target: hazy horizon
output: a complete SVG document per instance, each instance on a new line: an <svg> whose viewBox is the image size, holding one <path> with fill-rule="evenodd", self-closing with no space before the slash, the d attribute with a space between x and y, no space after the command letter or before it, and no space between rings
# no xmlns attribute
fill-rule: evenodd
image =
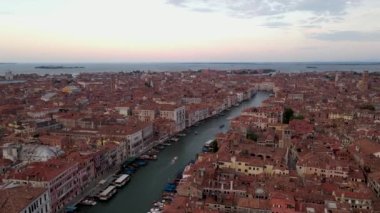
<svg viewBox="0 0 380 213"><path fill-rule="evenodd" d="M380 2L375 0L336 0L332 1L318 0L291 0L286 2L278 0L223 0L219 1L197 0L112 0L108 1L94 0L37 0L33 1L19 0L8 1L0 0L0 27L3 31L0 35L0 60L6 62L29 63L146 63L221 62L230 61L238 63L251 62L347 62L352 61L371 62L380 61L378 50L380 46L380 30L377 19L380 12Z"/></svg>
<svg viewBox="0 0 380 213"><path fill-rule="evenodd" d="M278 64L282 63L287 64L294 64L298 63L303 64L308 64L312 63L321 64L354 64L358 63L367 64L380 64L380 60L376 61L358 61L352 60L354 61L251 61L195 61L152 61L130 62L126 61L126 62L121 61L117 62L107 62L103 61L93 62L80 61L76 62L62 62L53 61L51 62L45 61L37 62L39 61L23 62L0 62L0 64Z"/></svg>

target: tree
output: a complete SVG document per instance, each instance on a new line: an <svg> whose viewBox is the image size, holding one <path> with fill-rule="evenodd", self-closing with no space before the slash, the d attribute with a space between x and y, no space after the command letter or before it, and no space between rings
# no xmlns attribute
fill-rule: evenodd
<svg viewBox="0 0 380 213"><path fill-rule="evenodd" d="M375 111L375 107L374 106L370 104L368 104L360 106L360 109L366 110Z"/></svg>
<svg viewBox="0 0 380 213"><path fill-rule="evenodd" d="M217 152L219 148L218 149L218 145L217 140L214 140L211 145L211 147L210 147L213 152Z"/></svg>
<svg viewBox="0 0 380 213"><path fill-rule="evenodd" d="M0 136L1 138L4 134L5 130L6 129L1 126L0 127Z"/></svg>
<svg viewBox="0 0 380 213"><path fill-rule="evenodd" d="M146 87L151 88L151 87L150 83L146 82L144 84Z"/></svg>
<svg viewBox="0 0 380 213"><path fill-rule="evenodd" d="M289 122L293 116L294 112L291 108L285 108L283 115L283 123L285 124L289 124Z"/></svg>
<svg viewBox="0 0 380 213"><path fill-rule="evenodd" d="M290 120L296 119L297 120L303 120L304 118L304 116L302 115L294 115L296 116L292 116Z"/></svg>
<svg viewBox="0 0 380 213"><path fill-rule="evenodd" d="M255 141L257 141L258 137L254 132L250 130L250 131L247 132L246 137L248 139Z"/></svg>

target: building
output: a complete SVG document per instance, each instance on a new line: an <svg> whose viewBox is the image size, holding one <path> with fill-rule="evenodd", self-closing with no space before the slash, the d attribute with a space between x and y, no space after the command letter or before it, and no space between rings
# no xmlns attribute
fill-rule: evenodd
<svg viewBox="0 0 380 213"><path fill-rule="evenodd" d="M51 212L51 205L49 193L48 189L42 188L34 188L30 186L20 185L11 183L9 184L0 185L0 195L1 193L0 200L1 208L0 212L13 213L47 213Z"/></svg>
<svg viewBox="0 0 380 213"><path fill-rule="evenodd" d="M368 91L369 87L369 75L368 71L364 71L362 75L362 79L358 82L358 85L357 85L360 91L363 92Z"/></svg>
<svg viewBox="0 0 380 213"><path fill-rule="evenodd" d="M5 80L10 81L12 81L14 76L13 75L12 71L7 71L5 74Z"/></svg>
<svg viewBox="0 0 380 213"><path fill-rule="evenodd" d="M168 104L159 104L158 106L160 118L161 116L162 118L174 121L176 125L176 127L175 131L178 132L179 132L185 129L186 127L186 121L185 110L185 106L172 105Z"/></svg>
<svg viewBox="0 0 380 213"><path fill-rule="evenodd" d="M189 127L193 125L202 120L206 119L209 115L209 111L207 107L208 106L196 104L186 105L186 126Z"/></svg>
<svg viewBox="0 0 380 213"><path fill-rule="evenodd" d="M266 105L268 106L254 107L246 110L241 114L244 115L251 116L261 120L262 121L267 124L278 124L283 122L283 108L279 106L275 105Z"/></svg>
<svg viewBox="0 0 380 213"><path fill-rule="evenodd" d="M371 189L376 195L378 197L380 197L380 172L375 172L377 173L370 173L368 176L368 185Z"/></svg>
<svg viewBox="0 0 380 213"><path fill-rule="evenodd" d="M140 121L154 121L154 119L158 117L159 113L157 109L156 108L155 104L147 104L145 105L141 105L137 107L136 108L133 112L133 114L137 116Z"/></svg>
<svg viewBox="0 0 380 213"><path fill-rule="evenodd" d="M79 194L80 187L77 174L78 170L78 162L67 161L66 159L54 159L46 162L40 162L32 163L27 166L23 168L11 171L7 177L3 179L3 183L12 183L24 185L29 185L35 188L43 188L47 189L50 197L51 207L51 212L61 212L64 208L73 198Z"/></svg>
<svg viewBox="0 0 380 213"><path fill-rule="evenodd" d="M299 157L297 164L297 171L300 176L311 175L322 176L328 178L340 177L341 178L347 178L349 170L348 163L342 160L336 159L324 153L318 153L318 155L311 152Z"/></svg>
<svg viewBox="0 0 380 213"><path fill-rule="evenodd" d="M58 157L64 153L61 149L55 146L50 146L39 144L25 144L19 143L21 144L14 144L8 143L4 145L3 150L3 158L6 159L13 161L13 162L20 161L28 163L33 162L38 162L47 161L52 158Z"/></svg>

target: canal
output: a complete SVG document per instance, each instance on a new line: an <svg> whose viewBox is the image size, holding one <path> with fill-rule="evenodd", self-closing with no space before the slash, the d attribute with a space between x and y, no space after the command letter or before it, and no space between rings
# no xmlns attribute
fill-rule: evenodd
<svg viewBox="0 0 380 213"><path fill-rule="evenodd" d="M270 93L259 92L251 99L232 109L221 116L203 121L199 126L188 129L186 136L180 138L179 142L175 142L160 153L157 161L149 161L148 165L140 169L133 175L130 183L123 188L108 202L98 202L97 206L80 209L80 212L93 213L103 213L107 212L118 213L141 213L148 212L151 207L153 202L159 200L164 187L167 182L174 179L179 171L181 171L190 161L195 159L196 154L200 152L204 143L208 140L213 139L217 133L226 132L229 128L229 118L238 116L243 109L253 106L259 106L263 101L269 97ZM178 160L172 163L172 159L177 156ZM224 123L224 128L219 128Z"/></svg>

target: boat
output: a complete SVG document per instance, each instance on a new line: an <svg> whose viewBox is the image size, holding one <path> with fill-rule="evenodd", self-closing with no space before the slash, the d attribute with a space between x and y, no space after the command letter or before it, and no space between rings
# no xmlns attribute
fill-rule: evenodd
<svg viewBox="0 0 380 213"><path fill-rule="evenodd" d="M175 137L174 137L170 139L171 141L175 142L179 141L179 138Z"/></svg>
<svg viewBox="0 0 380 213"><path fill-rule="evenodd" d="M130 181L130 175L126 174L122 174L113 182L113 186L114 185L119 188L120 188L126 184Z"/></svg>
<svg viewBox="0 0 380 213"><path fill-rule="evenodd" d="M146 155L154 155L159 154L159 151L155 150L156 149L152 149L146 153L148 154Z"/></svg>
<svg viewBox="0 0 380 213"><path fill-rule="evenodd" d="M77 211L77 207L75 206L66 206L65 211L65 212L70 213L72 212L73 213Z"/></svg>
<svg viewBox="0 0 380 213"><path fill-rule="evenodd" d="M204 152L208 152L213 151L213 149L212 145L214 142L214 140L212 139L207 141L206 141L203 147L202 146L202 151Z"/></svg>
<svg viewBox="0 0 380 213"><path fill-rule="evenodd" d="M176 193L170 192L164 192L163 191L162 196L169 196L173 197L175 194Z"/></svg>
<svg viewBox="0 0 380 213"><path fill-rule="evenodd" d="M162 199L168 201L172 201L173 200L173 196L163 196Z"/></svg>
<svg viewBox="0 0 380 213"><path fill-rule="evenodd" d="M150 155L142 155L137 159L146 160L150 160Z"/></svg>
<svg viewBox="0 0 380 213"><path fill-rule="evenodd" d="M88 198L83 199L80 203L82 205L91 206L95 206L97 204L96 201L93 200Z"/></svg>
<svg viewBox="0 0 380 213"><path fill-rule="evenodd" d="M140 167L143 166L145 166L147 165L147 161L145 160L139 159L134 162Z"/></svg>
<svg viewBox="0 0 380 213"><path fill-rule="evenodd" d="M167 146L171 146L171 143L167 142L163 142L165 143L162 143L162 145Z"/></svg>
<svg viewBox="0 0 380 213"><path fill-rule="evenodd" d="M176 156L171 160L171 164L174 164L178 159L178 157Z"/></svg>
<svg viewBox="0 0 380 213"><path fill-rule="evenodd" d="M98 199L102 201L106 201L110 199L113 195L117 193L117 189L116 186L111 185L109 186L98 195Z"/></svg>
<svg viewBox="0 0 380 213"><path fill-rule="evenodd" d="M179 133L178 136L183 137L187 135L184 133Z"/></svg>
<svg viewBox="0 0 380 213"><path fill-rule="evenodd" d="M157 155L152 155L154 154L150 155L144 155L140 156L140 158L138 159L145 160L157 160Z"/></svg>
<svg viewBox="0 0 380 213"><path fill-rule="evenodd" d="M163 202L155 202L153 205L154 207L159 208L163 208L164 204Z"/></svg>
<svg viewBox="0 0 380 213"><path fill-rule="evenodd" d="M130 166L136 169L140 167L140 165L136 162L132 163L131 162Z"/></svg>
<svg viewBox="0 0 380 213"><path fill-rule="evenodd" d="M131 175L135 173L135 171L131 170L126 170L122 173L126 174Z"/></svg>
<svg viewBox="0 0 380 213"><path fill-rule="evenodd" d="M167 183L164 189L165 192L169 192L174 193L176 192L176 187L177 187L175 183Z"/></svg>
<svg viewBox="0 0 380 213"><path fill-rule="evenodd" d="M160 150L166 149L165 148L165 146L163 145L159 145L156 147Z"/></svg>
<svg viewBox="0 0 380 213"><path fill-rule="evenodd" d="M223 124L218 127L221 128L221 129L225 127L225 124Z"/></svg>
<svg viewBox="0 0 380 213"><path fill-rule="evenodd" d="M149 212L150 213L160 213L163 211L161 209L157 208L151 208Z"/></svg>

